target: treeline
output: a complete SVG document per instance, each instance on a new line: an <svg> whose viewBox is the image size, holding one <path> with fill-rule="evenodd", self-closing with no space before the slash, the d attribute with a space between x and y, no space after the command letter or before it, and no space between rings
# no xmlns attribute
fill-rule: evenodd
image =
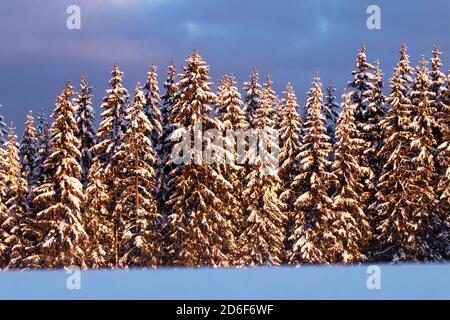
<svg viewBox="0 0 450 320"><path fill-rule="evenodd" d="M269 75L261 85L257 69L253 69L249 81L244 83L242 98L233 75L223 76L215 93L211 88L209 68L195 50L186 60L181 74L177 74L173 63L169 66L162 96L159 90L156 67L151 65L144 87L137 83L132 99L122 83L124 73L115 65L103 100L100 126L95 131L91 86L84 75L78 94L68 81L56 101L51 125L42 111L36 125L31 112L27 115L25 132L19 144L12 124L8 130L0 116L0 268L7 269L57 268L72 266L103 268L180 266L238 266L359 263L364 262L442 261L450 258L450 168L450 74L442 72L441 53L438 45L433 49L431 63L422 58L417 68L411 67L405 44L387 89L383 90L383 76L379 63L368 63L364 46L357 53L356 68L339 104L331 82L324 94L319 74L314 77L302 115L293 86L289 82L280 100ZM235 143L224 136L226 130L252 130L272 150L279 151L278 162L261 159L243 164L195 162L175 163L171 155L181 130L194 136L196 121L201 121L204 129L216 129L223 133L226 144ZM269 133L279 132L279 141Z"/></svg>

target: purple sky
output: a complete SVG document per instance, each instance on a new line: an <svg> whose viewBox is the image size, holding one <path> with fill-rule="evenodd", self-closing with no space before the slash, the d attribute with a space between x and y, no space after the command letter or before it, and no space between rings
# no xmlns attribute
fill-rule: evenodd
<svg viewBox="0 0 450 320"><path fill-rule="evenodd" d="M429 57L434 41L440 41L443 52L444 70L449 67L450 40L448 36L450 29L450 2L446 0L417 1L313 0L308 1L224 0L16 0L3 2L0 14L0 104L7 121L14 121L21 135L27 110L32 109L36 113L43 106L48 113L53 109L54 101L67 79L77 85L83 73L88 73L94 88L96 114L109 79L112 64L118 62L125 73L125 84L131 93L137 81L144 82L149 63L158 64L161 85L165 78L167 65L172 58L178 67L195 47L211 67L212 80L216 85L221 74L232 73L236 74L240 88L248 76L252 66L256 65L262 75L270 72L279 95L288 80L294 84L302 107L314 73L319 71L325 84L330 78L336 83L339 96L351 76L357 50L362 43L366 44L369 61L379 58L384 72L389 77L398 56L398 50L402 42L407 42L410 51L412 63L416 65L421 54ZM66 25L66 9L72 3L81 7L81 30L67 30ZM366 26L367 8L371 3L381 7L382 30L369 30Z"/></svg>

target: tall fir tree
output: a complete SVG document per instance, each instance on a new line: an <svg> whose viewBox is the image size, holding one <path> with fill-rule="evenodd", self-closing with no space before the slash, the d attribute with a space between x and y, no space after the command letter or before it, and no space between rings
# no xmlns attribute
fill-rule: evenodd
<svg viewBox="0 0 450 320"><path fill-rule="evenodd" d="M19 146L15 133L15 129L12 125L9 130L8 141L4 144L7 152L6 163L8 170L8 188L9 198L7 202L8 214L1 223L0 228L0 265L8 269L21 269L25 267L23 261L29 244L25 240L23 236L23 217L28 211L28 205L27 194L28 190L26 180L23 176L20 162L19 151Z"/></svg>
<svg viewBox="0 0 450 320"><path fill-rule="evenodd" d="M35 174L34 176L36 161L38 143L36 135L36 130L34 127L34 119L31 111L27 114L26 122L26 126L24 134L20 143L19 153L21 172L22 177L24 178L27 183L28 188L27 195L27 201L30 206L32 197L32 190L35 185L36 187Z"/></svg>
<svg viewBox="0 0 450 320"><path fill-rule="evenodd" d="M285 90L283 99L281 102L281 120L279 124L280 145L279 164L278 174L281 180L280 198L286 205L285 211L287 215L288 222L286 228L286 249L290 249L290 244L287 240L290 236L292 232L292 225L295 214L295 209L294 205L297 195L291 187L294 179L299 173L299 163L297 156L300 151L302 136L302 119L298 112L299 107L294 89L290 83L288 83Z"/></svg>
<svg viewBox="0 0 450 320"><path fill-rule="evenodd" d="M152 125L152 129L149 135L151 141L154 149L159 152L161 148L160 140L163 128L162 127L161 99L160 97L158 81L157 68L155 65L151 65L148 74L147 82L144 86L144 92L146 100L144 107L144 112Z"/></svg>
<svg viewBox="0 0 450 320"><path fill-rule="evenodd" d="M326 122L327 134L330 138L330 142L333 146L335 143L335 130L337 125L337 121L339 116L340 108L335 95L336 89L334 86L332 81L330 79L325 98L325 104L324 102L325 110L325 116Z"/></svg>
<svg viewBox="0 0 450 320"><path fill-rule="evenodd" d="M246 168L247 158L245 152L248 145L248 141L245 136L250 127L242 109L243 104L240 94L236 85L236 81L233 75L222 77L221 83L217 91L217 96L216 113L219 120L223 123L222 130L222 135L224 139L224 145L226 149L226 155L225 164L221 167L224 177L232 184L234 197L232 200L237 200L237 203L227 204L232 207L236 210L231 210L231 223L233 227L235 238L242 232L244 216L244 198L242 194L246 172Z"/></svg>
<svg viewBox="0 0 450 320"><path fill-rule="evenodd" d="M366 56L366 50L364 45L359 50L357 55L356 62L357 70L352 72L353 80L348 84L350 97L351 100L354 105L354 115L356 127L359 132L359 137L367 142L367 149L372 149L375 144L379 144L380 137L375 136L377 133L376 126L379 126L379 106L372 101L376 91L374 87L377 83L374 74L375 67L368 62ZM367 174L360 177L363 181L364 188L362 191L362 196L361 200L363 205L364 212L371 204L374 193L374 181L375 177L372 171L368 171ZM366 152L359 153L359 164L364 167L371 167L371 160Z"/></svg>
<svg viewBox="0 0 450 320"><path fill-rule="evenodd" d="M6 152L4 148L4 144L6 139L7 134L6 125L3 115L0 112L0 224L6 217L7 212L6 201L7 201L6 196L6 188L7 170L7 166L5 165L6 161ZM2 106L0 104L0 109Z"/></svg>
<svg viewBox="0 0 450 320"><path fill-rule="evenodd" d="M254 115L256 111L259 107L261 103L262 97L262 87L259 81L259 74L255 67L253 67L250 77L249 81L244 83L243 89L245 93L244 100L244 105L243 110L246 116L248 122L252 127L256 127L253 120Z"/></svg>
<svg viewBox="0 0 450 320"><path fill-rule="evenodd" d="M102 120L96 133L97 142L91 149L93 156L91 168L89 172L88 183L86 190L86 229L89 235L90 246L87 253L89 263L93 268L112 266L119 267L119 218L112 215L115 206L120 197L114 184L120 169L113 160L114 155L118 152L126 130L126 121L125 116L129 101L129 95L127 89L123 87L123 79L124 73L120 70L118 65L114 65L109 83L112 87L106 91L107 95L103 100L102 109L104 110L101 115Z"/></svg>
<svg viewBox="0 0 450 320"><path fill-rule="evenodd" d="M75 118L76 114L76 109L71 100L75 93L71 84L67 82L65 88L56 100L55 109L52 115L54 121L50 128L51 137L52 153L43 165L53 169L53 176L37 188L41 191L35 200L45 208L37 214L34 224L40 231L42 236L38 245L38 255L34 255L29 258L32 264L50 268L60 267L78 266L82 268L86 268L86 258L85 253L87 242L87 235L84 228L81 210L83 205L84 198L82 185L80 181L82 169L78 161L80 157L79 146L80 142L76 136L78 130Z"/></svg>
<svg viewBox="0 0 450 320"><path fill-rule="evenodd" d="M216 165L209 165L202 156L203 150L211 146L211 141L205 141L204 145L193 147L189 142L186 152L183 156L185 160L178 164L173 171L176 189L169 202L173 209L169 223L170 253L174 258L172 262L176 265L195 266L209 265L214 266L226 266L231 263L230 259L234 254L236 246L232 227L228 218L227 204L232 196L232 186L218 171ZM219 121L211 118L211 106L215 101L216 97L210 88L209 68L198 52L194 51L191 56L187 58L183 73L180 77L176 102L171 112L170 119L177 128L172 137L183 135L190 141L201 138L202 130L214 129L219 130L220 126ZM201 130L196 127L201 124Z"/></svg>
<svg viewBox="0 0 450 320"><path fill-rule="evenodd" d="M269 104L271 107L271 116L270 114L271 119L275 121L274 128L278 130L280 123L280 100L275 91L273 87L273 81L270 75L268 74L267 73L265 82L263 85L263 92L262 92L264 99L267 99Z"/></svg>
<svg viewBox="0 0 450 320"><path fill-rule="evenodd" d="M93 124L95 115L92 104L92 95L93 89L89 84L88 76L85 73L80 84L80 92L74 102L77 108L76 119L78 131L77 136L80 142L80 152L81 156L80 161L82 172L81 181L84 188L87 187L89 171L92 164L93 156L91 150L96 143L95 131Z"/></svg>
<svg viewBox="0 0 450 320"><path fill-rule="evenodd" d="M171 155L173 144L170 138L173 131L173 125L169 119L172 109L175 104L175 98L177 91L176 75L177 76L175 65L172 63L168 66L167 78L164 84L165 93L161 98L161 113L162 119L161 123L162 127L162 132L160 140L161 144L160 152L161 163L161 167L157 174L157 182L159 186L156 196L158 203L159 210L163 217L166 218L170 212L170 208L166 204L170 197L174 191L174 182L170 174L174 167L170 160L171 160Z"/></svg>
<svg viewBox="0 0 450 320"><path fill-rule="evenodd" d="M328 193L331 186L335 181L335 175L329 172L331 164L328 158L332 149L329 138L326 133L322 87L318 74L314 79L308 94L306 106L306 116L303 127L303 136L300 151L297 157L300 164L300 173L293 179L292 188L299 195L294 203L296 211L293 224L293 234L291 235L292 247L288 255L289 262L293 264L314 263L326 263L333 262L335 254L336 238L329 226L333 220L332 201Z"/></svg>
<svg viewBox="0 0 450 320"><path fill-rule="evenodd" d="M421 61L421 66L416 69L416 79L414 83L411 77L412 69L409 65L409 57L404 44L401 50L401 55L391 80L391 93L388 99L391 107L386 118L382 123L385 139L384 144L380 151L381 155L387 160L378 184L378 211L381 218L378 228L379 234L379 259L397 262L402 261L434 260L439 259L435 239L430 239L438 222L432 210L434 203L433 177L435 172L434 159L431 148L434 143L432 105L435 97L432 91L425 60Z"/></svg>
<svg viewBox="0 0 450 320"><path fill-rule="evenodd" d="M271 118L273 111L269 96L263 95L259 108L255 110L253 118L254 129L252 134L258 147L249 145L250 158L249 163L250 169L246 179L246 184L243 194L245 201L246 213L244 230L239 239L240 255L237 265L279 265L283 262L284 254L284 248L286 216L284 212L285 206L278 196L281 180L278 175L278 157L279 153L278 132L275 128L275 121ZM269 94L267 89L264 94Z"/></svg>
<svg viewBox="0 0 450 320"><path fill-rule="evenodd" d="M368 143L360 137L360 133L356 127L354 115L356 105L352 101L351 94L347 93L343 95L342 109L336 129L336 143L332 169L333 174L337 177L337 186L335 194L333 196L333 206L334 216L332 224L332 231L337 239L336 256L333 257L337 263L354 263L368 260L365 254L372 231L369 223L369 219L364 210L361 197L364 187L361 178L371 169L360 165L358 158L361 153L365 152Z"/></svg>
<svg viewBox="0 0 450 320"><path fill-rule="evenodd" d="M156 267L160 265L162 257L161 242L161 217L157 210L156 202L153 197L152 190L155 183L155 173L150 164L154 162L156 155L151 140L148 136L152 131L152 124L144 112L144 108L146 100L140 84L136 86L134 100L127 113L127 122L130 126L125 134L123 143L115 157L119 158L119 162L122 169L117 182L119 186L121 196L115 208L114 216L119 217L122 228L122 235L120 239L120 267Z"/></svg>
<svg viewBox="0 0 450 320"><path fill-rule="evenodd" d="M49 130L50 126L47 118L42 108L38 117L38 124L36 134L36 155L34 161L33 170L33 180L36 185L30 186L31 190L33 193L35 188L42 184L49 175L49 171L44 168L44 163L51 153L50 137L50 132Z"/></svg>

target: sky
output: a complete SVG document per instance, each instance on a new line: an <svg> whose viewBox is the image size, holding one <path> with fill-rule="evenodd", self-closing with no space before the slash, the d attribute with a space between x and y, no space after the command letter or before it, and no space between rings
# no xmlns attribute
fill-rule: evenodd
<svg viewBox="0 0 450 320"><path fill-rule="evenodd" d="M300 105L304 106L306 94L315 73L319 71L324 85L333 80L340 96L351 77L358 48L365 43L369 61L380 60L383 71L389 77L398 58L399 47L404 42L408 44L412 64L416 65L422 53L429 57L434 43L439 40L443 53L444 70L450 66L450 2L445 0L416 1L392 0L388 1L374 0L286 0L277 2L266 0L103 0L16 0L3 2L0 14L0 102L4 107L0 109L7 122L13 121L21 136L27 111L32 109L35 114L43 107L48 114L52 111L56 95L60 93L67 79L77 86L83 74L87 72L94 88L94 107L98 114L113 64L117 62L125 73L124 83L131 93L137 81L145 82L149 64L157 64L161 87L166 75L167 66L172 59L179 69L193 49L197 49L211 67L211 77L216 86L221 75L235 73L240 88L249 75L253 64L257 67L263 79L268 72L272 76L277 92L280 96L287 82L292 82L297 92ZM81 30L69 30L66 26L68 5L79 5L81 12ZM365 21L371 15L366 12L369 5L379 5L381 12L381 30L369 30Z"/></svg>

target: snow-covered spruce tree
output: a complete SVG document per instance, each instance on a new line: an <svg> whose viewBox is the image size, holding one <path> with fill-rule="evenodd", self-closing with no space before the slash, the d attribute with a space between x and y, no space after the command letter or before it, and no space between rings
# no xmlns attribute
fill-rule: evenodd
<svg viewBox="0 0 450 320"><path fill-rule="evenodd" d="M336 141L333 165L331 170L338 180L336 191L333 197L333 204L334 218L332 224L332 230L337 239L337 255L334 257L338 263L354 263L367 260L365 254L369 239L371 235L371 228L368 217L364 211L361 198L364 188L361 178L371 169L367 167L361 166L358 160L359 155L365 151L367 147L367 142L360 138L360 133L356 128L354 116L354 109L356 105L352 102L351 94L347 93L343 95L342 110L339 117L336 129Z"/></svg>
<svg viewBox="0 0 450 320"><path fill-rule="evenodd" d="M416 80L413 86L411 77L412 69L409 65L409 58L404 45L401 50L401 56L390 83L391 91L388 101L391 105L386 118L382 123L385 138L383 146L380 151L381 156L387 160L384 165L382 174L379 179L377 196L380 221L378 228L379 259L396 262L403 261L434 260L438 258L432 244L427 238L436 221L433 212L434 192L432 184L432 179L435 171L434 164L434 157L431 151L431 147L434 143L432 110L431 106L434 95L430 90L431 83L428 77L426 63L422 60L422 66L417 68L416 75Z"/></svg>
<svg viewBox="0 0 450 320"><path fill-rule="evenodd" d="M160 143L160 139L162 132L162 122L161 105L160 107L161 100L159 92L157 69L156 65L151 65L148 74L148 78L146 83L144 86L145 101L144 111L152 126L151 132L149 133L149 137L155 150L155 151L159 152L161 147Z"/></svg>
<svg viewBox="0 0 450 320"><path fill-rule="evenodd" d="M253 116L256 111L259 107L261 103L262 97L262 87L259 83L259 76L258 72L255 67L253 67L250 78L250 81L244 83L243 89L245 93L244 98L244 105L243 110L246 116L247 122L254 128Z"/></svg>
<svg viewBox="0 0 450 320"><path fill-rule="evenodd" d="M339 118L340 107L336 100L337 100L335 94L336 90L334 86L332 81L330 79L325 98L325 116L326 122L327 134L330 138L330 142L334 147L335 141L335 131L337 124L338 116Z"/></svg>
<svg viewBox="0 0 450 320"><path fill-rule="evenodd" d="M91 150L93 157L91 168L89 172L88 183L86 190L86 229L89 235L88 257L89 265L95 268L113 266L118 267L119 261L118 245L119 241L119 219L113 219L112 213L120 195L115 193L114 183L120 169L112 160L122 142L126 126L126 120L124 116L129 102L129 95L127 89L123 87L123 73L116 64L111 73L112 77L109 83L112 87L106 91L107 95L103 100L102 109L104 110L101 115L102 120L96 135L97 142Z"/></svg>
<svg viewBox="0 0 450 320"><path fill-rule="evenodd" d="M297 196L291 187L294 179L299 173L299 165L297 156L300 151L302 136L302 119L298 112L298 106L296 94L291 84L288 83L285 90L283 99L281 103L281 119L279 131L280 139L280 147L278 175L281 181L280 198L286 205L285 211L288 219L287 228L287 239L291 233L292 222L295 215L294 203ZM289 242L286 247L289 248Z"/></svg>
<svg viewBox="0 0 450 320"><path fill-rule="evenodd" d="M267 265L279 265L283 262L284 254L285 228L287 218L284 212L285 206L278 196L281 181L277 173L279 148L278 141L278 132L275 128L275 122L271 117L273 110L269 98L263 95L259 108L254 111L253 122L255 127L252 133L258 144L257 148L250 146L249 173L246 178L246 186L243 192L244 204L246 208L246 218L244 226L244 230L239 239L239 253L240 257L237 264L242 266Z"/></svg>
<svg viewBox="0 0 450 320"><path fill-rule="evenodd" d="M34 119L31 110L26 119L26 126L24 134L20 143L19 153L21 174L27 183L28 188L27 197L27 201L29 206L31 204L32 196L32 188L37 184L34 180L35 176L34 176L37 152L38 143L36 135L36 130L34 127Z"/></svg>
<svg viewBox="0 0 450 320"><path fill-rule="evenodd" d="M36 155L34 160L33 171L33 180L36 185L28 187L30 188L33 193L35 188L42 184L49 175L49 171L44 168L44 163L46 159L50 156L51 152L50 137L51 139L49 127L50 128L48 120L43 110L41 110L38 119L38 123L36 135L37 142L36 143Z"/></svg>
<svg viewBox="0 0 450 320"><path fill-rule="evenodd" d="M227 152L227 156L225 164L221 167L224 176L233 186L233 193L235 197L231 200L236 200L239 202L229 204L230 208L234 206L235 210L231 210L231 221L234 231L235 237L241 233L243 227L244 211L244 199L242 194L246 172L246 163L247 159L245 153L248 143L246 135L250 127L243 112L241 96L236 85L236 81L233 75L222 77L221 83L217 91L217 97L216 112L218 119L222 121L223 125L222 134L224 138L224 145Z"/></svg>
<svg viewBox="0 0 450 320"><path fill-rule="evenodd" d="M387 101L390 106L385 119L381 121L383 144L378 154L380 159L384 159L382 171L377 183L376 204L377 220L376 238L373 259L381 261L398 261L407 259L405 248L408 244L407 240L412 228L412 217L406 214L411 203L404 196L403 186L406 180L405 174L406 170L406 145L411 138L410 128L412 124L411 110L412 104L409 97L412 86L412 80L413 70L410 66L409 57L406 46L402 45L400 52L400 57L390 82L391 91Z"/></svg>
<svg viewBox="0 0 450 320"><path fill-rule="evenodd" d="M165 93L161 98L162 133L160 139L161 147L159 151L159 155L161 159L161 165L160 169L157 173L157 182L159 185L158 191L156 195L156 199L158 202L158 208L164 219L170 213L170 209L165 205L174 191L173 179L171 178L170 174L174 167L172 163L170 162L173 145L170 136L173 131L173 126L169 118L173 107L175 103L175 96L177 92L176 75L177 77L175 66L173 62L169 65L167 73L168 75L164 85Z"/></svg>
<svg viewBox="0 0 450 320"><path fill-rule="evenodd" d="M78 161L80 157L79 147L80 143L76 136L78 131L75 118L76 109L70 100L75 93L71 85L68 81L65 88L56 100L55 109L52 115L54 121L50 128L52 152L43 165L48 168L52 168L52 176L37 189L44 192L39 192L34 201L45 208L37 214L35 221L36 227L40 229L42 236L38 245L38 255L35 254L27 259L33 264L50 268L76 266L86 268L86 257L85 253L87 242L87 235L83 225L81 210L84 198L82 185L80 181L81 175L81 167Z"/></svg>
<svg viewBox="0 0 450 320"><path fill-rule="evenodd" d="M450 239L450 234L445 221L440 217L436 208L436 165L435 154L433 148L436 144L436 140L432 130L437 127L434 108L436 96L431 90L432 81L430 80L427 66L427 62L423 56L419 65L416 69L416 79L411 94L413 106L412 116L413 115L412 139L408 146L411 180L411 191L417 199L413 203L415 204L413 213L414 221L420 229L417 231L418 245L417 260L433 261L442 260L446 253Z"/></svg>
<svg viewBox="0 0 450 320"><path fill-rule="evenodd" d="M122 169L116 182L120 191L121 196L117 203L113 216L118 217L123 232L120 241L120 267L156 267L161 264L162 252L160 243L161 237L161 217L157 211L157 206L152 194L152 189L155 183L154 169L149 165L155 161L155 153L149 135L152 130L152 124L144 112L145 96L139 83L136 87L134 100L127 113L127 122L129 126L119 150L115 155Z"/></svg>
<svg viewBox="0 0 450 320"><path fill-rule="evenodd" d="M89 170L92 164L92 158L93 158L91 150L96 142L95 131L93 126L94 118L94 112L92 104L92 93L93 89L89 84L87 75L84 75L80 84L80 92L74 102L77 107L76 119L78 131L77 137L80 142L80 151L81 155L80 162L82 169L81 181L84 188L87 187Z"/></svg>
<svg viewBox="0 0 450 320"><path fill-rule="evenodd" d="M155 65L151 65L148 74L148 78L146 83L144 86L145 103L144 108L144 112L151 124L151 131L147 133L149 138L152 143L152 146L155 152L155 157L151 160L155 163L149 163L156 172L155 175L156 179L151 191L154 196L160 194L161 185L162 167L162 160L161 156L162 142L161 140L163 127L162 126L161 100L159 90L157 68Z"/></svg>
<svg viewBox="0 0 450 320"><path fill-rule="evenodd" d="M442 132L441 143L438 147L438 167L439 169L437 191L436 193L439 205L438 207L439 213L442 219L447 221L447 227L450 228L450 148L450 73L449 71L444 85L441 91L441 97L439 102L440 106L437 121L439 123L439 127L443 129ZM447 260L450 259L450 241L448 241L447 252L445 256Z"/></svg>
<svg viewBox="0 0 450 320"><path fill-rule="evenodd" d="M23 260L26 255L28 245L23 235L23 217L28 212L27 189L27 184L26 179L22 177L19 153L19 147L15 133L15 128L11 126L9 132L8 141L4 144L7 152L6 163L8 170L9 198L7 203L8 211L7 217L1 222L0 229L0 265L6 268L19 269L24 268Z"/></svg>
<svg viewBox="0 0 450 320"><path fill-rule="evenodd" d="M5 164L6 160L6 151L4 150L4 146L5 140L7 136L7 127L3 117L0 112L0 224L6 216L7 212L6 201L7 201L6 196L6 190L7 168Z"/></svg>
<svg viewBox="0 0 450 320"><path fill-rule="evenodd" d="M275 130L279 128L281 118L280 117L280 100L275 91L273 88L273 79L272 81L270 74L266 75L266 80L264 84L263 85L263 97L268 100L269 105L270 103L271 109L271 116L270 114L271 119L275 122L274 126Z"/></svg>
<svg viewBox="0 0 450 320"><path fill-rule="evenodd" d="M202 156L203 150L211 146L211 141L205 140L202 148L189 148L183 156L185 160L177 164L173 172L175 191L168 204L174 209L169 219L169 248L173 264L187 266L226 266L231 263L230 258L234 256L236 246L232 227L228 218L229 210L227 204L231 202L233 190L231 184L217 171L217 166L208 164ZM188 140L198 139L200 134L194 124L201 122L202 130L215 129L220 130L220 121L211 118L211 104L215 102L216 95L210 90L209 74L209 68L202 59L198 52L194 51L191 56L187 58L183 73L180 77L176 102L171 112L170 121L178 128L171 137L175 139L184 133ZM187 146L192 147L192 143Z"/></svg>
<svg viewBox="0 0 450 320"><path fill-rule="evenodd" d="M367 62L365 47L363 45L358 52L356 60L356 64L357 70L352 72L353 80L348 84L350 97L351 100L354 105L354 113L356 128L358 129L360 138L367 142L367 149L372 149L373 145L377 143L375 125L378 125L378 112L377 105L372 103L373 94L375 81L373 72L375 67ZM362 176L364 188L361 200L364 206L363 210L366 211L368 206L371 204L371 199L374 193L374 187L373 183L375 178L372 171L368 171L368 175ZM364 151L359 156L359 165L366 167L371 166L368 156ZM372 104L371 108L368 104Z"/></svg>
<svg viewBox="0 0 450 320"><path fill-rule="evenodd" d="M295 177L291 188L299 195L294 204L296 211L293 224L293 233L289 239L292 243L292 247L288 255L289 262L293 264L316 263L329 263L334 262L338 251L336 249L337 240L330 227L333 220L332 201L328 194L330 187L336 180L334 174L329 172L331 164L328 158L332 148L326 133L322 87L318 74L314 79L308 94L306 106L306 117L303 124L303 137L300 152L297 156L300 166L300 173Z"/></svg>
<svg viewBox="0 0 450 320"><path fill-rule="evenodd" d="M431 60L432 69L429 73L430 79L432 81L431 90L436 96L434 107L434 118L437 122L433 132L435 137L436 161L436 184L435 189L438 206L435 208L442 220L447 220L447 226L443 227L440 238L447 242L447 247L442 254L447 260L450 259L450 224L450 132L450 104L449 75L445 75L440 69L442 67L440 46L437 43L433 51L433 56Z"/></svg>
<svg viewBox="0 0 450 320"><path fill-rule="evenodd" d="M0 112L0 142L1 146L3 146L7 139L8 133L8 129L4 119L4 117ZM0 103L0 108L4 107L1 104Z"/></svg>
<svg viewBox="0 0 450 320"><path fill-rule="evenodd" d="M439 120L447 114L448 116L448 101L445 101L446 97L445 93L446 87L446 76L441 70L442 64L441 57L442 53L440 49L440 46L437 42L432 53L431 65L431 69L429 72L429 77L431 82L431 86L430 90L435 94L434 104L430 107L434 108L434 116L436 120L436 126L433 131L436 141L436 148L444 142L445 142L445 131L447 130L448 126L447 126ZM438 169L442 169L438 165Z"/></svg>

